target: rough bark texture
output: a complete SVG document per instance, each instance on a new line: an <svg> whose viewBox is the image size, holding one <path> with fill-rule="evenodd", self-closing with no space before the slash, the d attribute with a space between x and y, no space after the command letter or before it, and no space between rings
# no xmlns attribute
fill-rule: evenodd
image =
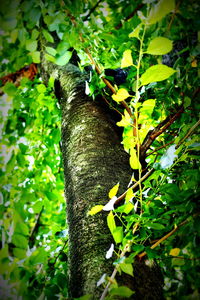
<svg viewBox="0 0 200 300"><path fill-rule="evenodd" d="M44 76L51 73L56 79L56 92L61 101L62 113L62 151L64 163L65 183L65 192L67 203L67 209L69 232L69 288L71 297L76 298L86 294L91 294L94 299L99 299L103 288L96 288L96 284L104 272L110 275L113 269L111 260L106 260L105 255L112 241L106 222L107 213L100 213L92 217L87 215L88 211L95 205L100 204L104 205L108 200L108 191L118 182L120 182L121 191L127 188L131 173L129 166L128 156L124 151L121 144L112 121L102 108L102 107L85 95L85 78L75 66L69 64L67 67L54 69L52 65L43 63ZM162 291L161 287L162 283L157 269L147 266L143 263L136 263L135 268L136 273L134 279L129 276L127 283L136 293L132 299L138 299L158 300L162 299Z"/></svg>

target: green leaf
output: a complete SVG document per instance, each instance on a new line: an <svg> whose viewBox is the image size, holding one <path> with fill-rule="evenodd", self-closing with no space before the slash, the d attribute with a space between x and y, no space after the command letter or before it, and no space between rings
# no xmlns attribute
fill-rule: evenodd
<svg viewBox="0 0 200 300"><path fill-rule="evenodd" d="M24 249L26 249L28 245L28 238L27 238L24 236L20 234L15 233L14 235L13 233L12 240L13 244L18 247Z"/></svg>
<svg viewBox="0 0 200 300"><path fill-rule="evenodd" d="M35 204L31 206L34 212L35 213L39 213L41 210L43 206L43 202L39 200L37 201L35 202L37 203L33 203Z"/></svg>
<svg viewBox="0 0 200 300"><path fill-rule="evenodd" d="M29 227L23 222L21 221L16 223L15 233L21 234L25 236L29 234Z"/></svg>
<svg viewBox="0 0 200 300"><path fill-rule="evenodd" d="M116 228L116 226L113 213L112 212L111 210L107 217L107 224L111 232L112 233L113 233L115 228Z"/></svg>
<svg viewBox="0 0 200 300"><path fill-rule="evenodd" d="M13 251L14 256L20 259L24 259L26 256L26 252L27 250L19 248L14 248Z"/></svg>
<svg viewBox="0 0 200 300"><path fill-rule="evenodd" d="M126 214L128 214L133 210L134 206L131 202L126 203L124 206L124 210L122 211Z"/></svg>
<svg viewBox="0 0 200 300"><path fill-rule="evenodd" d="M93 207L92 207L88 213L88 215L91 215L92 216L98 213L98 212L102 211L102 210L104 206L102 205L97 205Z"/></svg>
<svg viewBox="0 0 200 300"><path fill-rule="evenodd" d="M146 53L154 55L163 55L171 51L172 49L172 41L166 38L162 37L155 37L150 43L147 49Z"/></svg>
<svg viewBox="0 0 200 300"><path fill-rule="evenodd" d="M31 52L29 53L32 58L33 62L36 63L40 63L40 52L38 51L33 51L35 52Z"/></svg>
<svg viewBox="0 0 200 300"><path fill-rule="evenodd" d="M121 243L123 239L123 228L122 226L118 226L113 230L112 234L115 241L115 243Z"/></svg>
<svg viewBox="0 0 200 300"><path fill-rule="evenodd" d="M165 229L165 226L163 224L155 223L148 222L144 224L146 225L145 226L149 227L156 230L160 230Z"/></svg>
<svg viewBox="0 0 200 300"><path fill-rule="evenodd" d="M46 91L46 86L44 84L40 84L36 86L37 89L39 93L45 93Z"/></svg>
<svg viewBox="0 0 200 300"><path fill-rule="evenodd" d="M45 38L48 42L54 43L54 40L52 36L47 30L43 29L42 32Z"/></svg>
<svg viewBox="0 0 200 300"><path fill-rule="evenodd" d="M29 263L32 265L40 264L45 263L48 254L47 253L44 249L45 248L39 248L35 250L31 255L29 259Z"/></svg>
<svg viewBox="0 0 200 300"><path fill-rule="evenodd" d="M72 52L70 51L66 51L63 55L57 57L59 58L56 58L55 63L60 66L62 66L66 65L69 61L72 55Z"/></svg>
<svg viewBox="0 0 200 300"><path fill-rule="evenodd" d="M4 93L5 93L9 96L13 96L15 95L17 91L17 87L12 83L11 82L7 82L3 88Z"/></svg>
<svg viewBox="0 0 200 300"><path fill-rule="evenodd" d="M119 185L119 184L118 182L109 192L109 197L110 199L114 197L114 195L115 197L118 191Z"/></svg>
<svg viewBox="0 0 200 300"><path fill-rule="evenodd" d="M175 7L175 0L161 0L156 4L157 5L153 4L148 17L146 20L148 24L154 24L159 21L163 18L169 13L173 11L174 11Z"/></svg>
<svg viewBox="0 0 200 300"><path fill-rule="evenodd" d="M120 287L112 289L111 288L110 295L121 296L127 298L128 298L135 293L135 292L128 288L129 287L124 286L120 286Z"/></svg>
<svg viewBox="0 0 200 300"><path fill-rule="evenodd" d="M134 169L141 169L141 165L138 159L138 157L136 153L136 150L135 149L131 149L130 154L130 160L129 158L131 168Z"/></svg>
<svg viewBox="0 0 200 300"><path fill-rule="evenodd" d="M133 276L133 268L132 264L124 263L122 263L119 265L121 270L125 273L130 275Z"/></svg>
<svg viewBox="0 0 200 300"><path fill-rule="evenodd" d="M58 53L57 52L54 48L50 47L46 47L46 51L51 55L54 56Z"/></svg>
<svg viewBox="0 0 200 300"><path fill-rule="evenodd" d="M33 52L36 51L37 47L37 41L35 40L26 40L26 50L31 51L29 52Z"/></svg>
<svg viewBox="0 0 200 300"><path fill-rule="evenodd" d="M157 64L147 69L142 75L140 79L141 83L141 85L146 85L153 82L156 82L164 80L168 78L177 71L174 70L174 69L162 64Z"/></svg>

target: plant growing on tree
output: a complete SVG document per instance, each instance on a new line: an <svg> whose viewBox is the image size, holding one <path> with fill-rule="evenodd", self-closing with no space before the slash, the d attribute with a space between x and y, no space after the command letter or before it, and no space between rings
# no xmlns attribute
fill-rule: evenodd
<svg viewBox="0 0 200 300"><path fill-rule="evenodd" d="M106 216L107 226L113 238L108 247L102 255L109 262L113 259L113 267L109 268L110 274L105 274L102 269L102 277L96 280L97 288L101 290L100 300L118 297L134 299L135 286L120 284L120 277L127 275L134 277L137 261L145 261L150 266L155 260L164 273L166 296L174 300L177 296L181 299L190 294L199 295L199 284L196 279L199 259L198 253L199 215L198 157L199 145L197 132L199 123L198 116L197 60L199 53L195 10L200 6L194 1L190 3L160 0L130 3L109 1L98 1L95 5L91 2L69 1L44 2L23 1L19 4L11 1L9 12L2 8L2 31L1 42L2 62L1 73L3 102L2 119L2 148L4 152L2 159L1 224L2 236L0 256L2 267L2 291L5 284L14 284L11 290L26 299L65 299L70 295L67 279L68 234L66 229L63 193L64 187L64 176L60 148L65 156L66 135L63 128L62 144L60 141L60 107L66 124L63 96L65 88L61 80L62 74L72 72L68 65L76 65L82 71L86 95L103 103L105 114L118 113L116 125L123 130L121 142L129 157L129 162L132 172L127 188L118 173L109 180L119 179L100 195L108 195L109 200L94 198L97 203L91 201L90 208L86 212L81 206L87 225ZM128 73L126 81L117 86L103 69L120 69ZM47 82L36 76L36 64L40 64L41 75ZM84 149L84 139L80 138L79 147ZM82 299L89 299L97 295L83 295ZM76 75L73 83L66 81L70 85L76 84ZM69 90L68 99L74 95ZM187 25L189 34L184 31ZM92 65L87 74L86 68ZM30 68L23 66L32 64ZM96 235L93 240L98 241Z"/></svg>

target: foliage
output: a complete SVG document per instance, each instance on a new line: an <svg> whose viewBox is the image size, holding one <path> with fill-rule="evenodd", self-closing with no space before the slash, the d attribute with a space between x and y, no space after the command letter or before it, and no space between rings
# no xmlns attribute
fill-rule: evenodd
<svg viewBox="0 0 200 300"><path fill-rule="evenodd" d="M9 2L9 11L4 5L1 10L2 23L1 52L2 61L1 70L2 76L15 71L27 64L40 62L40 43L43 38L50 44L45 49L46 59L60 66L64 65L72 60L75 49L79 58L79 66L82 70L93 62L98 72L90 71L90 80L86 85L86 90L94 99L99 93L105 96L110 106L121 114L121 120L116 124L123 129L122 144L130 156L130 163L133 173L129 187L121 199L117 194L120 181L108 192L109 202L102 206L93 207L88 214L93 215L103 210L108 211L107 221L114 243L106 254L109 260L113 256L115 268L121 273L133 274L133 264L135 257L156 259L163 271L165 278L166 299L184 299L200 293L198 240L200 231L198 216L199 194L199 173L198 160L199 144L197 132L199 105L197 101L198 74L197 65L199 50L197 33L199 4L195 1L142 1L103 1L92 11L93 1L35 1ZM2 249L0 253L3 275L25 299L54 299L67 297L66 272L66 230L63 194L63 173L59 147L60 135L60 113L59 106L53 94L53 79L46 85L38 78L33 82L23 79L18 89L13 83L7 83L3 88L3 112L1 118L4 123L2 127L2 146L6 155L2 157L1 185L1 211ZM108 89L103 70L107 68L120 68L128 68L128 77L125 84ZM110 288L109 300L116 295L130 296L133 292L126 287L120 286L115 282ZM143 182L144 170L153 170ZM128 15L133 11L137 11L131 17ZM106 277L101 283L105 284Z"/></svg>

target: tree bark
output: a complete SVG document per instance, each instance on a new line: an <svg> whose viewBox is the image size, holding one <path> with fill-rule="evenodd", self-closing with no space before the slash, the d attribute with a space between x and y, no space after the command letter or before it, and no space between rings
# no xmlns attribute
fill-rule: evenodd
<svg viewBox="0 0 200 300"><path fill-rule="evenodd" d="M123 149L116 131L115 126L109 116L99 104L85 95L85 77L76 66L68 64L65 69L44 63L43 70L43 75L48 77L50 74L56 78L56 95L59 96L62 110L62 152L64 164L65 186L65 194L67 202L67 212L69 232L69 289L71 298L76 298L86 294L91 294L93 299L99 299L102 292L102 287L97 287L97 282L105 272L109 277L113 271L112 259L106 260L105 255L112 242L112 238L107 227L106 220L107 213L102 212L92 217L87 215L88 211L94 206L99 204L103 205L107 203L109 190L118 182L120 182L120 189L122 193L126 188L132 172L129 166L129 158L127 154ZM141 262L138 269L138 262L135 266L137 276L133 279L129 276L127 283L137 292L131 299L152 299L157 300L162 299L162 289L160 288L162 284L162 280L154 280L158 274L153 268ZM146 284L141 280L146 280L144 274L147 273L147 268L151 275L151 284ZM153 290L159 290L158 296L153 296ZM137 286L139 282L140 287Z"/></svg>

